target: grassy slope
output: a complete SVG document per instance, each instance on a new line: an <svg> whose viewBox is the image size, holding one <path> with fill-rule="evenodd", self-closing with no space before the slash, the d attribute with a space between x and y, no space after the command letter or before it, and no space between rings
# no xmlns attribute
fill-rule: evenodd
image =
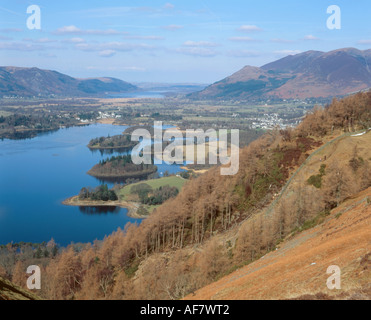
<svg viewBox="0 0 371 320"><path fill-rule="evenodd" d="M130 197L131 188L135 185L145 183L151 186L153 190L154 189L157 189L164 186L168 185L171 187L176 187L180 191L184 185L184 184L188 181L180 177L174 176L170 176L172 177L166 177L158 179L143 181L135 184L131 184L125 187L119 191L118 196L121 201L126 201L130 202ZM155 206L151 205L152 206L145 205L147 206L143 206L149 211L147 212L152 213L156 208L160 207L159 205Z"/></svg>
<svg viewBox="0 0 371 320"><path fill-rule="evenodd" d="M140 182L135 184L131 184L127 186L120 190L119 195L120 199L125 200L126 196L130 195L131 188L136 185L144 183L150 185L153 189L157 189L164 186L168 185L171 187L175 187L181 190L183 186L186 182L187 180L181 178L176 176L172 176L170 177L166 177L164 178L145 181Z"/></svg>

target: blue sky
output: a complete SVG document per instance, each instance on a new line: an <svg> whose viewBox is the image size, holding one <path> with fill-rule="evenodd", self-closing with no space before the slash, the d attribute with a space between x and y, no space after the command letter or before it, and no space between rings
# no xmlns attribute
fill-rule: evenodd
<svg viewBox="0 0 371 320"><path fill-rule="evenodd" d="M299 0L253 0L195 0L143 1L109 0L105 1L89 0L60 1L52 0L0 0L0 65L6 65L52 69L76 77L110 76L133 82L210 83L217 81L237 71L246 65L260 66L285 56L310 50L328 51L345 47L355 47L363 50L371 48L371 0L336 0L332 1L320 0L309 1ZM326 27L327 9L331 5L338 5L342 13L341 30L330 30ZM41 30L29 30L26 26L27 15L26 10L29 5L38 5L41 9Z"/></svg>

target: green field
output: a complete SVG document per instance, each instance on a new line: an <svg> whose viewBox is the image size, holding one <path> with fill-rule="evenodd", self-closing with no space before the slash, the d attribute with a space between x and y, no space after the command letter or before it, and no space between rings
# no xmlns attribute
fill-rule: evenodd
<svg viewBox="0 0 371 320"><path fill-rule="evenodd" d="M135 184L131 184L125 187L119 191L118 195L121 200L125 201L126 196L130 195L131 188L135 185L145 183L149 185L154 189L157 189L163 186L169 185L171 187L175 187L179 189L179 191L181 190L183 186L183 185L188 181L184 179L176 176L173 176L169 177L165 177L160 179L156 179L144 181Z"/></svg>
<svg viewBox="0 0 371 320"><path fill-rule="evenodd" d="M0 116L7 117L11 115L13 114L11 112L3 111L0 110Z"/></svg>

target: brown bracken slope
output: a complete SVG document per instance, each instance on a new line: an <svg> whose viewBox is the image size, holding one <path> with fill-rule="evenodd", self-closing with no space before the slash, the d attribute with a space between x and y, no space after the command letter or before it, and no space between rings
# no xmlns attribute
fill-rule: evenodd
<svg viewBox="0 0 371 320"><path fill-rule="evenodd" d="M284 241L276 251L268 254L257 261L233 273L187 297L186 299L225 300L280 299L346 299L369 300L371 296L371 187L344 202L341 206L333 210L330 216L321 225L301 233ZM328 290L326 280L330 277L327 273L327 267L337 265L341 270L341 290Z"/></svg>

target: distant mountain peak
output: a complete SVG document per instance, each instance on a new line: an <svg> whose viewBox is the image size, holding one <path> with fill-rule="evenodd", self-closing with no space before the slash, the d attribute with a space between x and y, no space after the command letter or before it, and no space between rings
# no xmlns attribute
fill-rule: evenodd
<svg viewBox="0 0 371 320"><path fill-rule="evenodd" d="M208 87L203 91L189 95L190 98L203 99L244 99L277 98L281 99L300 98L327 98L335 96L343 96L350 93L360 91L371 87L371 49L363 51L355 48L344 48L326 52L312 50L294 55L290 55L260 67L247 66L230 76Z"/></svg>

